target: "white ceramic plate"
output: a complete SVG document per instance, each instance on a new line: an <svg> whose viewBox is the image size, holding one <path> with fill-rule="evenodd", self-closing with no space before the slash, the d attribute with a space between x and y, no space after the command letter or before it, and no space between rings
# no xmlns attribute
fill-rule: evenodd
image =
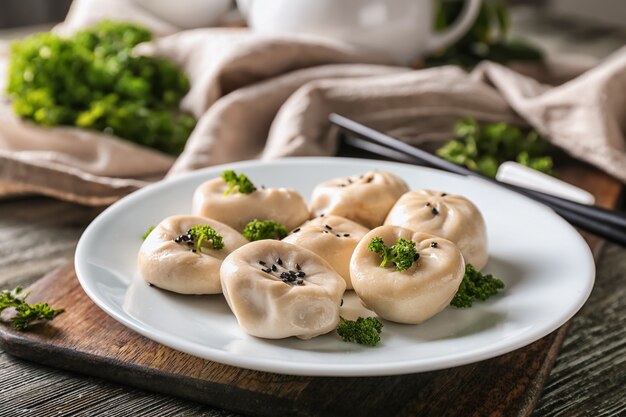
<svg viewBox="0 0 626 417"><path fill-rule="evenodd" d="M287 374L337 376L367 376L411 373L452 367L491 358L520 348L548 334L564 323L583 305L591 290L595 274L593 258L587 245L578 233L551 210L526 198L482 181L419 167L379 161L335 158L293 158L269 162L247 162L231 164L227 167L247 174L257 185L294 187L307 198L317 183L336 177L365 172L371 169L383 169L395 173L407 181L411 189L428 188L465 195L479 207L485 218L488 230L490 260L485 270L501 278L507 286L500 295L467 309L449 308L421 325L402 325L385 322L381 344L373 348L342 342L334 332L305 342L295 338L279 340L264 340L249 336L240 329L222 295L202 296L183 296L150 287L138 277L136 257L145 230L167 216L190 212L192 194L199 184L220 174L226 166L214 167L153 185L134 193L108 208L87 228L78 245L75 262L79 280L85 291L96 304L119 322L147 337L168 346L202 358L240 367ZM352 318L366 312L351 291L346 293L342 315Z"/></svg>

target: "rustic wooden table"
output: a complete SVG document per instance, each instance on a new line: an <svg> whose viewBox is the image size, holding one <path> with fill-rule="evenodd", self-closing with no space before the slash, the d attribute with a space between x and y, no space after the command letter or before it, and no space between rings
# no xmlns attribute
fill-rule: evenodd
<svg viewBox="0 0 626 417"><path fill-rule="evenodd" d="M626 312L626 248L607 245L598 263L598 273L594 289L587 303L574 319L554 369L535 412L535 416L611 416L626 415ZM203 416L231 416L235 414L171 397L151 393L15 359L0 350L0 416L100 415L117 416L141 415L160 416L198 415ZM77 240L86 226L97 214L97 210L43 198L23 198L0 201L0 288L11 288L17 285L27 285L71 259ZM572 25L546 23L532 13L525 10L513 15L514 21L549 49L559 49L571 52L582 51L603 56L620 45L620 35L589 29L574 29ZM11 32L3 38L20 36Z"/></svg>

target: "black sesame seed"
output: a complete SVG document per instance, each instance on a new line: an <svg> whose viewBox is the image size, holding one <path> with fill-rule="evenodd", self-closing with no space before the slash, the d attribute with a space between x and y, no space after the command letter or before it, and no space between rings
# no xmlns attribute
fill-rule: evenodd
<svg viewBox="0 0 626 417"><path fill-rule="evenodd" d="M336 237L341 237L341 235L340 234L336 234Z"/></svg>
<svg viewBox="0 0 626 417"><path fill-rule="evenodd" d="M304 285L304 280L300 279L298 281L297 279L297 284L300 285Z"/></svg>
<svg viewBox="0 0 626 417"><path fill-rule="evenodd" d="M416 253L413 258L414 261L416 261L420 258L420 254L418 253Z"/></svg>
<svg viewBox="0 0 626 417"><path fill-rule="evenodd" d="M187 246L192 247L193 246L193 242L187 242Z"/></svg>
<svg viewBox="0 0 626 417"><path fill-rule="evenodd" d="M301 271L297 273L297 276L300 277L304 277L306 274L303 272Z"/></svg>
<svg viewBox="0 0 626 417"><path fill-rule="evenodd" d="M277 264L281 266L282 266L283 262L281 258L277 258L276 261Z"/></svg>
<svg viewBox="0 0 626 417"><path fill-rule="evenodd" d="M342 235L345 237L349 237L351 235L347 233L346 233Z"/></svg>
<svg viewBox="0 0 626 417"><path fill-rule="evenodd" d="M447 193L441 193L441 197L443 197L447 196Z"/></svg>
<svg viewBox="0 0 626 417"><path fill-rule="evenodd" d="M259 264L265 266L266 264L266 262L265 262L261 260L260 259Z"/></svg>
<svg viewBox="0 0 626 417"><path fill-rule="evenodd" d="M296 268L299 272L301 269L301 268L299 264L296 264Z"/></svg>
<svg viewBox="0 0 626 417"><path fill-rule="evenodd" d="M432 210L431 210L433 215L438 215L439 213L439 211L434 207L433 206Z"/></svg>
<svg viewBox="0 0 626 417"><path fill-rule="evenodd" d="M192 252L195 253L197 252L196 249L192 249Z"/></svg>
<svg viewBox="0 0 626 417"><path fill-rule="evenodd" d="M176 237L174 240L175 243L181 243L181 241L182 241L180 237Z"/></svg>
<svg viewBox="0 0 626 417"><path fill-rule="evenodd" d="M270 273L271 271L271 269L269 268L263 268L262 271L266 273Z"/></svg>
<svg viewBox="0 0 626 417"><path fill-rule="evenodd" d="M273 272L277 272L277 268L275 264L272 264L271 269Z"/></svg>
<svg viewBox="0 0 626 417"><path fill-rule="evenodd" d="M369 177L366 182L369 183L371 183L372 182L374 178L373 177Z"/></svg>
<svg viewBox="0 0 626 417"><path fill-rule="evenodd" d="M430 243L430 247L432 248L436 248L438 247L438 243L435 241L434 241Z"/></svg>
<svg viewBox="0 0 626 417"><path fill-rule="evenodd" d="M297 228L293 230L292 233L296 233L300 231L302 229L299 228Z"/></svg>
<svg viewBox="0 0 626 417"><path fill-rule="evenodd" d="M321 213L319 217L324 217L325 215L323 212L322 215Z"/></svg>
<svg viewBox="0 0 626 417"><path fill-rule="evenodd" d="M424 205L427 207L431 205L431 204L432 203L428 202Z"/></svg>
<svg viewBox="0 0 626 417"><path fill-rule="evenodd" d="M347 185L343 184L338 185L341 187L345 187Z"/></svg>
<svg viewBox="0 0 626 417"><path fill-rule="evenodd" d="M353 181L349 178L347 178L348 184L352 184Z"/></svg>
<svg viewBox="0 0 626 417"><path fill-rule="evenodd" d="M325 224L324 227L329 230L332 230L332 227L327 224Z"/></svg>
<svg viewBox="0 0 626 417"><path fill-rule="evenodd" d="M343 306L344 302L344 301L342 298L341 301L340 306Z"/></svg>
<svg viewBox="0 0 626 417"><path fill-rule="evenodd" d="M155 286L151 283L149 283L147 284L151 287L153 287Z"/></svg>

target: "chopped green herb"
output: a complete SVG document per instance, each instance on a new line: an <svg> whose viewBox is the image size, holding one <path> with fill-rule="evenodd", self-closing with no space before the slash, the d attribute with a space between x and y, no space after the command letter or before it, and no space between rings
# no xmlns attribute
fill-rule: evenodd
<svg viewBox="0 0 626 417"><path fill-rule="evenodd" d="M359 317L356 321L352 320L347 320L340 316L340 322L336 330L343 341L372 346L376 346L381 339L380 334L384 324L374 317L366 317L368 318Z"/></svg>
<svg viewBox="0 0 626 417"><path fill-rule="evenodd" d="M398 272L408 269L419 257L416 251L416 246L415 242L401 238L392 246L390 248L386 245L381 237L374 237L368 245L368 249L372 252L377 253L382 259L380 266L384 268L389 264L393 264Z"/></svg>
<svg viewBox="0 0 626 417"><path fill-rule="evenodd" d="M249 194L257 190L252 182L248 178L245 174L238 174L232 170L227 170L221 173L222 180L228 185L228 189L224 192L224 196L234 192L238 192L244 194Z"/></svg>
<svg viewBox="0 0 626 417"><path fill-rule="evenodd" d="M37 34L12 43L8 72L7 92L16 115L43 126L69 125L108 133L171 154L180 154L190 133L195 126L195 118L179 111L179 103L189 88L189 81L183 72L172 62L163 58L133 55L132 50L137 44L152 40L152 34L147 28L131 23L104 21L67 38L49 32Z"/></svg>
<svg viewBox="0 0 626 417"><path fill-rule="evenodd" d="M468 69L472 68L482 61L487 60L504 64L514 61L539 61L543 60L543 55L537 47L520 39L509 39L509 14L506 4L501 0L483 1L478 14L473 24L463 37L453 44L446 48L435 52L426 58L426 65L431 66L455 64ZM439 0L436 7L435 26L437 30L444 30L456 22L464 7L464 2Z"/></svg>
<svg viewBox="0 0 626 417"><path fill-rule="evenodd" d="M150 226L144 234L142 235L142 239L145 240L155 228L155 226Z"/></svg>
<svg viewBox="0 0 626 417"><path fill-rule="evenodd" d="M271 220L262 221L257 219L254 219L246 225L243 231L243 236L247 239L251 241L270 239L280 240L288 234L287 228L283 225L275 221Z"/></svg>
<svg viewBox="0 0 626 417"><path fill-rule="evenodd" d="M549 150L549 144L543 139L534 130L524 135L520 129L505 123L488 124L481 128L473 118L467 118L459 121L455 127L455 134L457 138L448 142L437 150L437 155L453 163L465 166L470 169L491 177L495 177L500 164L506 161L516 161L521 164L548 174L552 173L553 157L545 155Z"/></svg>
<svg viewBox="0 0 626 417"><path fill-rule="evenodd" d="M497 294L498 290L504 288L504 283L499 279L490 274L485 275L475 269L470 263L465 266L465 274L457 292L449 305L459 308L464 308L471 307L475 300L485 300Z"/></svg>
<svg viewBox="0 0 626 417"><path fill-rule="evenodd" d="M208 225L203 224L201 225L197 225L189 229L187 233L191 238L195 251L200 252L202 247L205 242L210 242L210 247L217 250L224 248L223 238L220 234L215 231L212 227Z"/></svg>
<svg viewBox="0 0 626 417"><path fill-rule="evenodd" d="M22 294L22 287L18 286L12 291L6 290L0 291L0 313L9 308L14 308L17 313L9 319L14 328L21 330L26 329L31 323L42 320L51 320L64 311L61 309L52 309L47 303L29 304L25 301L30 293Z"/></svg>

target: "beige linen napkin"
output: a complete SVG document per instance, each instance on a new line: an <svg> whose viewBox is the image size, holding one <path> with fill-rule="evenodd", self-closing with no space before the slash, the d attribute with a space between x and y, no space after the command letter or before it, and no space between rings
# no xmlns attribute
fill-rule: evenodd
<svg viewBox="0 0 626 417"><path fill-rule="evenodd" d="M102 134L68 127L47 129L15 119L6 102L0 102L0 196L15 191L40 193L85 204L107 204L171 170L172 175L215 164L260 157L265 159L294 155L333 155L337 145L336 131L330 127L326 117L333 111L342 113L415 144L448 138L454 121L470 115L482 121L505 121L530 124L566 151L626 181L626 143L624 137L626 118L626 48L593 69L556 87L538 83L534 79L497 64L485 63L469 74L454 66L417 70L393 66L378 57L362 55L346 45L308 37L274 37L260 36L243 29L199 29L164 36L137 48L136 52L168 57L180 65L190 77L191 88L181 106L198 117L198 124L181 156L174 162L172 157ZM116 17L120 10L132 10L132 20L146 24L162 35L177 30L138 9L124 9L120 0L112 1L108 16L101 8L90 14L84 4L102 4L93 0L77 1L67 22L56 30L69 32L97 20L93 16ZM549 62L541 73L568 79L582 67ZM6 58L0 50L0 77Z"/></svg>
<svg viewBox="0 0 626 417"><path fill-rule="evenodd" d="M223 108L219 101L204 114L203 120L190 139L187 147L170 172L175 174L209 165L255 156L258 149L263 147L262 158L267 159L296 155L333 155L337 145L336 131L328 124L328 113L338 112L414 144L449 138L454 122L462 117L471 116L485 122L502 121L529 124L543 134L554 144L577 158L590 163L626 183L626 95L626 48L623 48L594 68L558 86L549 86L495 63L485 62L469 74L456 67L443 67L378 75L372 73L370 77L325 77L321 75L293 92L284 75L273 78L257 89L253 85L240 97L223 97L229 104ZM274 96L280 96L280 91L289 93L289 98L283 103L272 121L267 142L254 129L238 128L227 121L233 117L259 127L265 133L266 119L258 121L256 115L265 105L266 91L272 91ZM221 147L223 138L236 136L251 152L233 146ZM564 74L568 70L548 69L549 72ZM308 69L309 76L322 68ZM220 131L226 126L228 135ZM345 65L345 72L354 67Z"/></svg>
<svg viewBox="0 0 626 417"><path fill-rule="evenodd" d="M9 102L0 95L0 197L24 193L35 193L89 205L105 205L150 182L163 177L174 161L174 157L100 133L69 127L45 128L19 119L13 115ZM287 39L280 37L258 37L244 29L199 29L158 38L153 43L139 46L137 53L164 55L179 64L190 77L191 87L181 106L203 120L205 112L221 97L246 86L299 69L329 64L340 64L356 62L382 63L381 58L361 55L347 45L301 37ZM8 48L0 45L0 91L4 91L4 85ZM332 74L338 74L341 70L337 69ZM202 166L212 163L203 161ZM365 70L352 73L358 75ZM403 68L392 68L397 71Z"/></svg>

